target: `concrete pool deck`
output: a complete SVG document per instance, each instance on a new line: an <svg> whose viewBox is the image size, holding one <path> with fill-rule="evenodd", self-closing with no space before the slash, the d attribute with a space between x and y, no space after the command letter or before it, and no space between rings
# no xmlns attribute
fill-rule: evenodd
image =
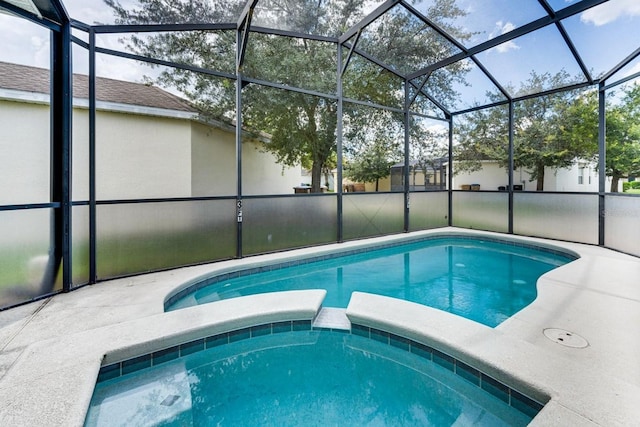
<svg viewBox="0 0 640 427"><path fill-rule="evenodd" d="M526 241L563 248L578 253L581 258L546 274L538 280L538 297L533 303L494 329L444 312L404 301L360 293L355 293L345 313L353 322L398 334L424 343L447 353L538 399L549 401L531 425L612 426L636 426L640 413L640 259L595 246L449 228L433 230L316 247L111 280L12 309L0 313L0 426L81 426L89 403L99 368L106 353L108 362L121 360L215 333L274 321L313 319L320 308L325 291L298 291L250 296L164 313L164 298L182 284L194 282L214 271L228 271L239 266L254 267L282 260L292 260L315 254L345 251L358 247L444 233L487 235L507 240ZM567 347L546 337L543 331L550 328L568 331L589 343L583 348Z"/></svg>

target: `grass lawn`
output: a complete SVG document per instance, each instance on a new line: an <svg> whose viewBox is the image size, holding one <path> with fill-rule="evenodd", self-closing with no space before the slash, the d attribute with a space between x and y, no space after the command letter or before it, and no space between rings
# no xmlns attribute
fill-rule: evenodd
<svg viewBox="0 0 640 427"><path fill-rule="evenodd" d="M640 189L630 189L626 191L625 190L625 194L640 194Z"/></svg>

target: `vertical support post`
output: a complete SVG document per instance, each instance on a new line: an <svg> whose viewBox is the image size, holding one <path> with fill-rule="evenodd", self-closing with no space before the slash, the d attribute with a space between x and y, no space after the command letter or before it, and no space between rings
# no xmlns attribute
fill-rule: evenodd
<svg viewBox="0 0 640 427"><path fill-rule="evenodd" d="M95 32L92 27L89 32L89 283L93 284L97 282L97 232L96 179L96 89Z"/></svg>
<svg viewBox="0 0 640 427"><path fill-rule="evenodd" d="M342 186L343 178L343 97L342 74L343 65L342 52L343 45L338 42L337 49L337 93L338 97L337 102L336 151L337 165L337 173L335 185L335 189L337 194L337 242L342 243L344 238L343 227L343 190Z"/></svg>
<svg viewBox="0 0 640 427"><path fill-rule="evenodd" d="M508 160L509 164L508 169L508 233L513 235L514 215L514 191L513 187L514 165L514 104L513 100L509 100L508 123L509 128L508 139Z"/></svg>
<svg viewBox="0 0 640 427"><path fill-rule="evenodd" d="M409 183L410 153L410 135L411 117L409 112L409 108L410 92L409 94L410 82L406 79L404 83L405 88L404 105L404 172L403 176L404 186L403 185L404 193L404 232L408 232L410 226L409 222L410 218L410 187Z"/></svg>
<svg viewBox="0 0 640 427"><path fill-rule="evenodd" d="M444 117L446 117L449 123L448 142L448 173L447 177L448 195L448 227L453 225L452 217L453 213L453 188L452 190L453 182L453 116L448 114Z"/></svg>
<svg viewBox="0 0 640 427"><path fill-rule="evenodd" d="M241 66L240 59L240 51L237 52L237 62L236 73L237 77L236 84L236 180L237 184L236 193L236 210L237 226L236 257L241 259L243 255L242 240L243 211L242 188L242 98L243 78L240 70ZM237 36L237 49L242 49L242 32L238 29ZM248 32L248 23L246 30Z"/></svg>
<svg viewBox="0 0 640 427"><path fill-rule="evenodd" d="M606 229L605 231L606 207L606 132L606 94L604 82L600 82L598 93L599 97L598 110L599 121L598 130L598 137L599 155L598 166L599 176L598 209L599 213L598 232L598 245L605 246Z"/></svg>
<svg viewBox="0 0 640 427"><path fill-rule="evenodd" d="M71 30L70 25L68 21L62 24L60 32L52 31L51 36L51 173L51 197L53 202L59 203L60 207L55 209L53 225L55 236L53 254L49 259L52 266L45 275L51 290L53 290L58 271L62 266L62 287L64 291L70 291L72 286L71 261L71 119L72 111ZM55 265L51 262L53 257Z"/></svg>

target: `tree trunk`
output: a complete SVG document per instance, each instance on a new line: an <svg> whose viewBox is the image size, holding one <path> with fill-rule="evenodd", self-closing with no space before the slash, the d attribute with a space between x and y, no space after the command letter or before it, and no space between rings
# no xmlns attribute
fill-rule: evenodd
<svg viewBox="0 0 640 427"><path fill-rule="evenodd" d="M311 176L312 180L311 185L311 193L321 193L322 175L322 168L323 166L321 162L316 160L312 165Z"/></svg>
<svg viewBox="0 0 640 427"><path fill-rule="evenodd" d="M544 190L544 186L545 170L544 165L540 166L538 166L537 174L536 191L542 191Z"/></svg>
<svg viewBox="0 0 640 427"><path fill-rule="evenodd" d="M376 182L375 191L378 192L379 190L379 178L376 178Z"/></svg>
<svg viewBox="0 0 640 427"><path fill-rule="evenodd" d="M619 180L620 176L618 174L614 173L612 176L611 185L610 191L613 193L618 191Z"/></svg>

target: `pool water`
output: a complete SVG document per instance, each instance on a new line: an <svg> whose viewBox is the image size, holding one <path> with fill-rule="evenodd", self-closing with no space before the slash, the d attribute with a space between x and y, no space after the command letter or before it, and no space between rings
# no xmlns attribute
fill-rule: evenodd
<svg viewBox="0 0 640 427"><path fill-rule="evenodd" d="M310 330L260 336L206 349L181 358L97 384L84 426L225 426L326 426L330 425L413 426L513 426L528 425L534 414L526 414L449 370L412 352L360 336L337 332Z"/></svg>
<svg viewBox="0 0 640 427"><path fill-rule="evenodd" d="M532 302L536 297L536 282L541 275L574 259L567 255L528 247L516 246L498 242L473 239L438 238L288 267L215 282L202 287L195 285L194 290L171 304L166 310L172 310L234 297L274 291L313 289L327 289L327 295L323 303L325 307L346 307L353 291L362 291L407 300L450 312L492 327L496 326Z"/></svg>

